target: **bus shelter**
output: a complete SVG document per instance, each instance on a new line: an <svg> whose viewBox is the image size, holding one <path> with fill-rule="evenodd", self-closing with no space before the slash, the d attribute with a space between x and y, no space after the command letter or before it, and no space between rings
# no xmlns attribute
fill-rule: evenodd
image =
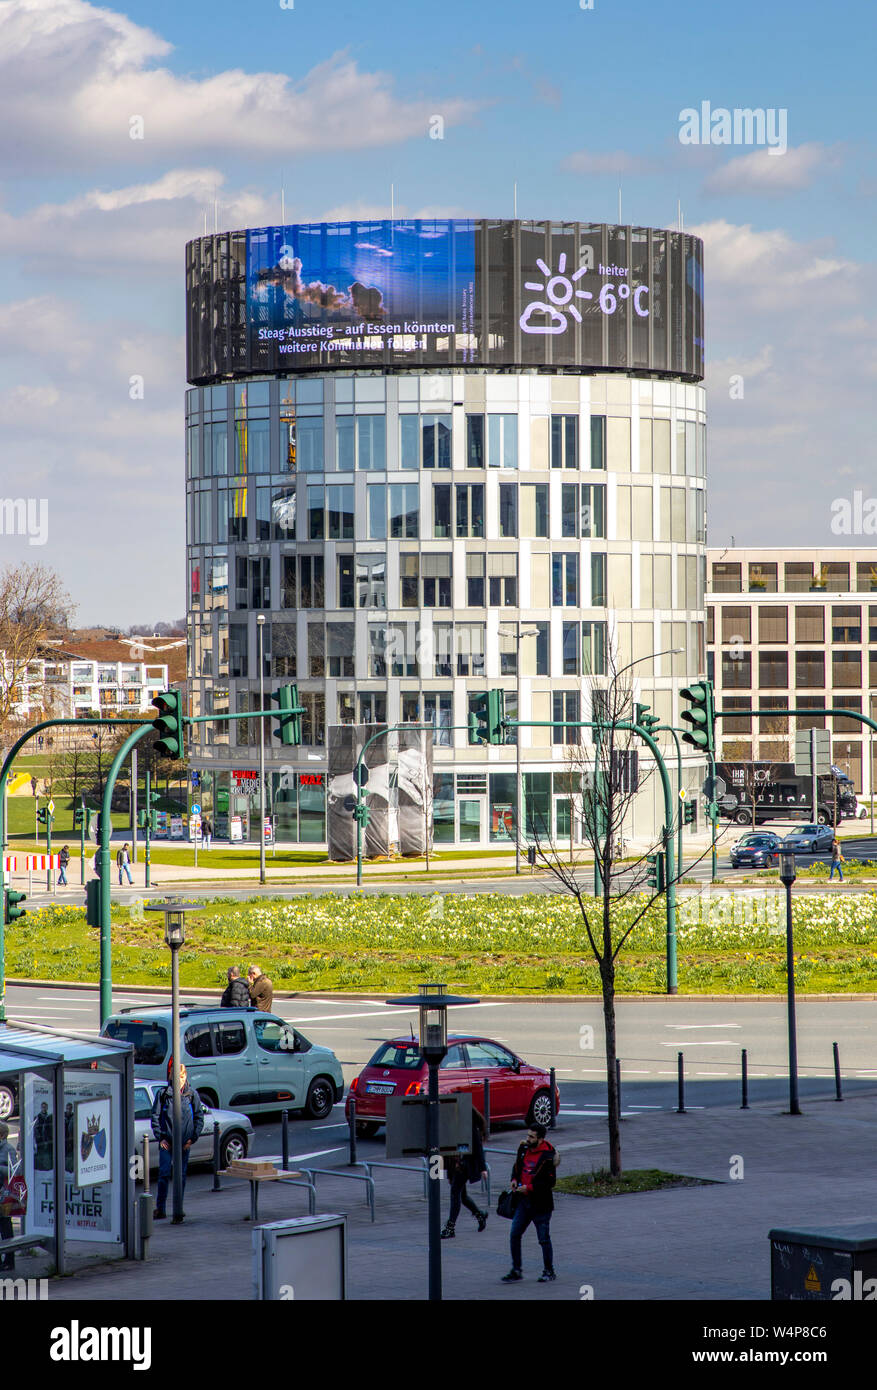
<svg viewBox="0 0 877 1390"><path fill-rule="evenodd" d="M30 1024L0 1024L0 1080L14 1092L18 1120L9 1120L9 1140L17 1156L13 1175L27 1186L23 1202L21 1183L9 1184L7 1172L0 1173L0 1192L6 1191L8 1217L0 1233L0 1255L39 1246L53 1249L55 1273L65 1274L68 1256L74 1245L88 1242L95 1253L134 1255L134 1183L130 1180L129 1157L134 1151L133 1052L131 1045Z"/></svg>

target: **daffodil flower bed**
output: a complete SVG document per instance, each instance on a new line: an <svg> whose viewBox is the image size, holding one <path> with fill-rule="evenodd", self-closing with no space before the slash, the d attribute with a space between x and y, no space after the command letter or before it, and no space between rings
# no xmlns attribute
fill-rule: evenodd
<svg viewBox="0 0 877 1390"><path fill-rule="evenodd" d="M228 964L256 959L279 989L381 991L409 988L427 976L489 993L599 993L599 978L576 901L561 895L389 895L327 896L211 903L187 917L187 942L180 959L183 985L222 988ZM749 893L709 890L680 900L677 925L679 990L693 993L779 992L785 988L785 894L769 887ZM803 893L793 895L797 984L802 992L877 992L877 892L831 898ZM99 934L86 927L83 910L60 905L32 912L6 929L6 973L11 978L98 980ZM118 984L166 984L170 967L160 924L140 907L113 911L113 979ZM666 918L663 901L651 905L617 957L618 992L663 992L665 985ZM644 899L627 898L612 908L616 939L642 908ZM600 920L596 910L591 925L598 931Z"/></svg>

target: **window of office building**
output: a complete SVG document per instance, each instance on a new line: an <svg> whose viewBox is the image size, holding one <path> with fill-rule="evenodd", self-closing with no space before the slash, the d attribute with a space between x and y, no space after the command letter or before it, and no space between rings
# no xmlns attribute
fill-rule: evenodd
<svg viewBox="0 0 877 1390"><path fill-rule="evenodd" d="M514 773L490 773L489 778L489 813L490 819L489 840L494 843L515 843L515 827L514 822L516 802Z"/></svg>
<svg viewBox="0 0 877 1390"><path fill-rule="evenodd" d="M518 532L517 503L517 486L513 484L501 484L499 488L499 534L501 538L517 538Z"/></svg>
<svg viewBox="0 0 877 1390"><path fill-rule="evenodd" d="M305 609L325 607L324 579L324 560L322 555L301 555L299 567L299 607Z"/></svg>
<svg viewBox="0 0 877 1390"><path fill-rule="evenodd" d="M314 678L325 677L325 632L323 622L307 624L308 676Z"/></svg>
<svg viewBox="0 0 877 1390"><path fill-rule="evenodd" d="M550 434L551 468L559 468L578 469L578 431L579 421L577 415L551 415Z"/></svg>
<svg viewBox="0 0 877 1390"><path fill-rule="evenodd" d="M723 644L740 643L748 644L751 640L751 609L747 606L736 606L723 606L721 610L722 628L721 639Z"/></svg>
<svg viewBox="0 0 877 1390"><path fill-rule="evenodd" d="M758 633L759 641L763 643L781 643L785 644L788 640L788 609L784 606L758 606Z"/></svg>
<svg viewBox="0 0 877 1390"><path fill-rule="evenodd" d="M460 623L455 625L456 665L456 675L461 676L483 676L485 672L485 628L483 624L473 623Z"/></svg>
<svg viewBox="0 0 877 1390"><path fill-rule="evenodd" d="M739 651L722 651L722 685L724 689L750 689L752 684L751 671L751 653Z"/></svg>
<svg viewBox="0 0 877 1390"><path fill-rule="evenodd" d="M525 538L547 538L549 533L549 490L547 484L523 484L520 489L520 535Z"/></svg>
<svg viewBox="0 0 877 1390"><path fill-rule="evenodd" d="M552 606L579 606L579 552L552 553Z"/></svg>
<svg viewBox="0 0 877 1390"><path fill-rule="evenodd" d="M742 591L742 567L740 563L722 562L714 562L712 566L712 590L717 593L736 593Z"/></svg>
<svg viewBox="0 0 877 1390"><path fill-rule="evenodd" d="M327 675L334 678L353 678L355 674L354 665L354 624L329 622L327 626L326 646L327 650Z"/></svg>
<svg viewBox="0 0 877 1390"><path fill-rule="evenodd" d="M456 507L455 532L456 538L484 538L484 490L482 484L457 484L454 489Z"/></svg>
<svg viewBox="0 0 877 1390"><path fill-rule="evenodd" d="M759 733L762 738L787 733L789 721L786 715L772 714L758 719ZM787 710L789 706L789 701L787 696L760 695L758 699L758 704L761 709Z"/></svg>
<svg viewBox="0 0 877 1390"><path fill-rule="evenodd" d="M797 731L814 729L824 729L826 725L824 715L802 715L795 718L795 726ZM814 696L807 696L795 695L795 705L797 709L823 708L826 702L824 695Z"/></svg>
<svg viewBox="0 0 877 1390"><path fill-rule="evenodd" d="M813 562L784 562L784 587L787 592L807 592L813 587Z"/></svg>
<svg viewBox="0 0 877 1390"><path fill-rule="evenodd" d="M591 553L591 606L606 606L607 581L607 557L605 552Z"/></svg>
<svg viewBox="0 0 877 1390"><path fill-rule="evenodd" d="M428 691L423 694L424 721L433 725L433 746L452 747L453 703L453 695L449 693Z"/></svg>
<svg viewBox="0 0 877 1390"><path fill-rule="evenodd" d="M863 727L860 721L835 715L832 720L833 729L834 733L848 733L860 735L863 731ZM862 714L862 696L852 696L834 695L831 702L834 707L852 710Z"/></svg>
<svg viewBox="0 0 877 1390"><path fill-rule="evenodd" d="M817 688L825 686L825 658L823 652L807 652L797 651L795 655L795 664L796 672L795 683L797 689L812 687Z"/></svg>
<svg viewBox="0 0 877 1390"><path fill-rule="evenodd" d="M607 675L607 623L600 621L594 622L582 621L582 675Z"/></svg>
<svg viewBox="0 0 877 1390"><path fill-rule="evenodd" d="M296 647L297 637L297 629L295 621L286 622L275 619L271 625L270 647L272 660L272 674L276 677L295 678L297 673Z"/></svg>
<svg viewBox="0 0 877 1390"><path fill-rule="evenodd" d="M354 558L352 554L342 555L337 556L338 577L337 586L337 607L353 609L354 605Z"/></svg>
<svg viewBox="0 0 877 1390"><path fill-rule="evenodd" d="M819 579L820 587L830 592L839 592L850 591L850 567L848 562L825 562L820 567Z"/></svg>
<svg viewBox="0 0 877 1390"><path fill-rule="evenodd" d="M415 539L419 537L419 486L415 484L391 484L389 488L390 506L390 536L394 538Z"/></svg>
<svg viewBox="0 0 877 1390"><path fill-rule="evenodd" d="M751 714L733 714L729 711L751 711L751 696L729 696L723 698L721 705L724 716L720 722L720 730L726 735L751 734L752 730Z"/></svg>
<svg viewBox="0 0 877 1390"><path fill-rule="evenodd" d="M486 558L483 553L470 553L466 557L467 591L466 603L468 607L485 607L485 572Z"/></svg>
<svg viewBox="0 0 877 1390"><path fill-rule="evenodd" d="M788 687L788 655L784 652L767 652L761 651L758 657L758 682L760 687L764 689L784 689Z"/></svg>
<svg viewBox="0 0 877 1390"><path fill-rule="evenodd" d="M490 607L516 607L518 599L518 585L517 580L518 558L516 552L491 553L487 558L488 600Z"/></svg>
<svg viewBox="0 0 877 1390"><path fill-rule="evenodd" d="M877 564L869 561L863 562L859 561L857 565L857 591L862 592L877 591Z"/></svg>
<svg viewBox="0 0 877 1390"><path fill-rule="evenodd" d="M862 670L861 651L833 651L832 656L832 683L834 687L852 687L861 688L862 680Z"/></svg>
<svg viewBox="0 0 877 1390"><path fill-rule="evenodd" d="M365 724L386 724L386 695L382 692L363 691L359 693L359 722Z"/></svg>
<svg viewBox="0 0 877 1390"><path fill-rule="evenodd" d="M777 592L777 563L751 562L749 566L749 591L758 591Z"/></svg>
<svg viewBox="0 0 877 1390"><path fill-rule="evenodd" d="M350 485L335 486L329 485L326 490L327 498L327 530L329 539L353 539L355 534L354 527L354 487Z"/></svg>
<svg viewBox="0 0 877 1390"><path fill-rule="evenodd" d="M813 605L795 606L795 637L796 643L822 643L825 639L825 630L824 625L825 611L822 606Z"/></svg>
<svg viewBox="0 0 877 1390"><path fill-rule="evenodd" d="M606 415L592 415L590 419L590 469L606 470Z"/></svg>
<svg viewBox="0 0 877 1390"><path fill-rule="evenodd" d="M567 726L562 721L580 721L582 716L580 710L580 695L578 691L553 691L552 696L552 719L554 723L552 730L552 744L557 745L578 745L581 738L581 728Z"/></svg>
<svg viewBox="0 0 877 1390"><path fill-rule="evenodd" d="M468 414L466 418L466 460L468 468L485 468L485 443L484 414Z"/></svg>
<svg viewBox="0 0 877 1390"><path fill-rule="evenodd" d="M487 416L488 434L488 466L492 468L516 469L518 465L517 426L517 416L509 414L491 414Z"/></svg>
<svg viewBox="0 0 877 1390"><path fill-rule="evenodd" d="M861 607L857 605L853 606L845 605L833 605L831 610L832 626L832 644L860 644L862 640L862 630Z"/></svg>
<svg viewBox="0 0 877 1390"><path fill-rule="evenodd" d="M521 668L523 676L548 676L550 672L550 630L549 623L544 621L527 621L521 632Z"/></svg>
<svg viewBox="0 0 877 1390"><path fill-rule="evenodd" d="M400 607L416 608L420 606L420 555L416 552L406 552L400 555Z"/></svg>
<svg viewBox="0 0 877 1390"><path fill-rule="evenodd" d="M400 418L400 433L401 467L405 469L451 469L451 433L452 423L450 415L412 415L402 414Z"/></svg>
<svg viewBox="0 0 877 1390"><path fill-rule="evenodd" d="M448 553L430 553L421 555L421 564L423 595L422 601L424 607L452 607L452 556Z"/></svg>

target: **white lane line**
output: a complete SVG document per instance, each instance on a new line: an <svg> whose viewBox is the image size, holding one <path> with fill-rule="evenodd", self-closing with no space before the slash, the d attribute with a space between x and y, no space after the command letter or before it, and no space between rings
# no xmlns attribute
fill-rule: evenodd
<svg viewBox="0 0 877 1390"><path fill-rule="evenodd" d="M289 1153L289 1160L291 1166L304 1160L317 1158L337 1152L343 1152L344 1148L336 1147L327 1150L315 1151L299 1154ZM270 1161L276 1163L282 1162L282 1155L279 1154L275 1155L254 1155L254 1157L263 1161Z"/></svg>
<svg viewBox="0 0 877 1390"><path fill-rule="evenodd" d="M641 1104L635 1104L631 1103L629 1107L632 1110L658 1109L660 1110L665 1108L659 1105Z"/></svg>
<svg viewBox="0 0 877 1390"><path fill-rule="evenodd" d="M319 1130L325 1130L335 1128L348 1128L347 1122L338 1122L323 1125L313 1126L314 1131Z"/></svg>
<svg viewBox="0 0 877 1390"><path fill-rule="evenodd" d="M725 1072L705 1071L699 1071L694 1073L696 1076L703 1077L713 1078L726 1077L732 1075L732 1073Z"/></svg>
<svg viewBox="0 0 877 1390"><path fill-rule="evenodd" d="M410 1013L416 1011L416 1005L409 1009L401 1006L370 1012L312 1016L295 1014L293 1021L300 1022L304 1027L317 1023L329 1021L335 1021L365 1017L374 1018L380 1014L393 1015L403 1015L407 1012ZM484 1005L476 1005L471 1007L501 1007L505 1005L498 1003L492 1003ZM284 1003L283 1008L291 1007Z"/></svg>
<svg viewBox="0 0 877 1390"><path fill-rule="evenodd" d="M698 1040L692 1039L686 1044L686 1048L692 1046L737 1046L735 1040ZM669 1048L678 1048L678 1043L674 1041L662 1041L659 1045Z"/></svg>
<svg viewBox="0 0 877 1390"><path fill-rule="evenodd" d="M723 1023L685 1024L665 1024L665 1027L680 1031L698 1029L720 1029L727 1028L740 1029L743 1025L725 1022Z"/></svg>

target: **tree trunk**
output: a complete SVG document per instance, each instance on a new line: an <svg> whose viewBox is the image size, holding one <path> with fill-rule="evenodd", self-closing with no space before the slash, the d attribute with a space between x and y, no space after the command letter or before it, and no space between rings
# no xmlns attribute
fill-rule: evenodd
<svg viewBox="0 0 877 1390"><path fill-rule="evenodd" d="M615 1005L615 973L614 962L610 959L601 969L607 1074L608 1120L610 1170L612 1177L620 1177L622 1172L620 1133L620 1111L616 1064L617 1051Z"/></svg>

